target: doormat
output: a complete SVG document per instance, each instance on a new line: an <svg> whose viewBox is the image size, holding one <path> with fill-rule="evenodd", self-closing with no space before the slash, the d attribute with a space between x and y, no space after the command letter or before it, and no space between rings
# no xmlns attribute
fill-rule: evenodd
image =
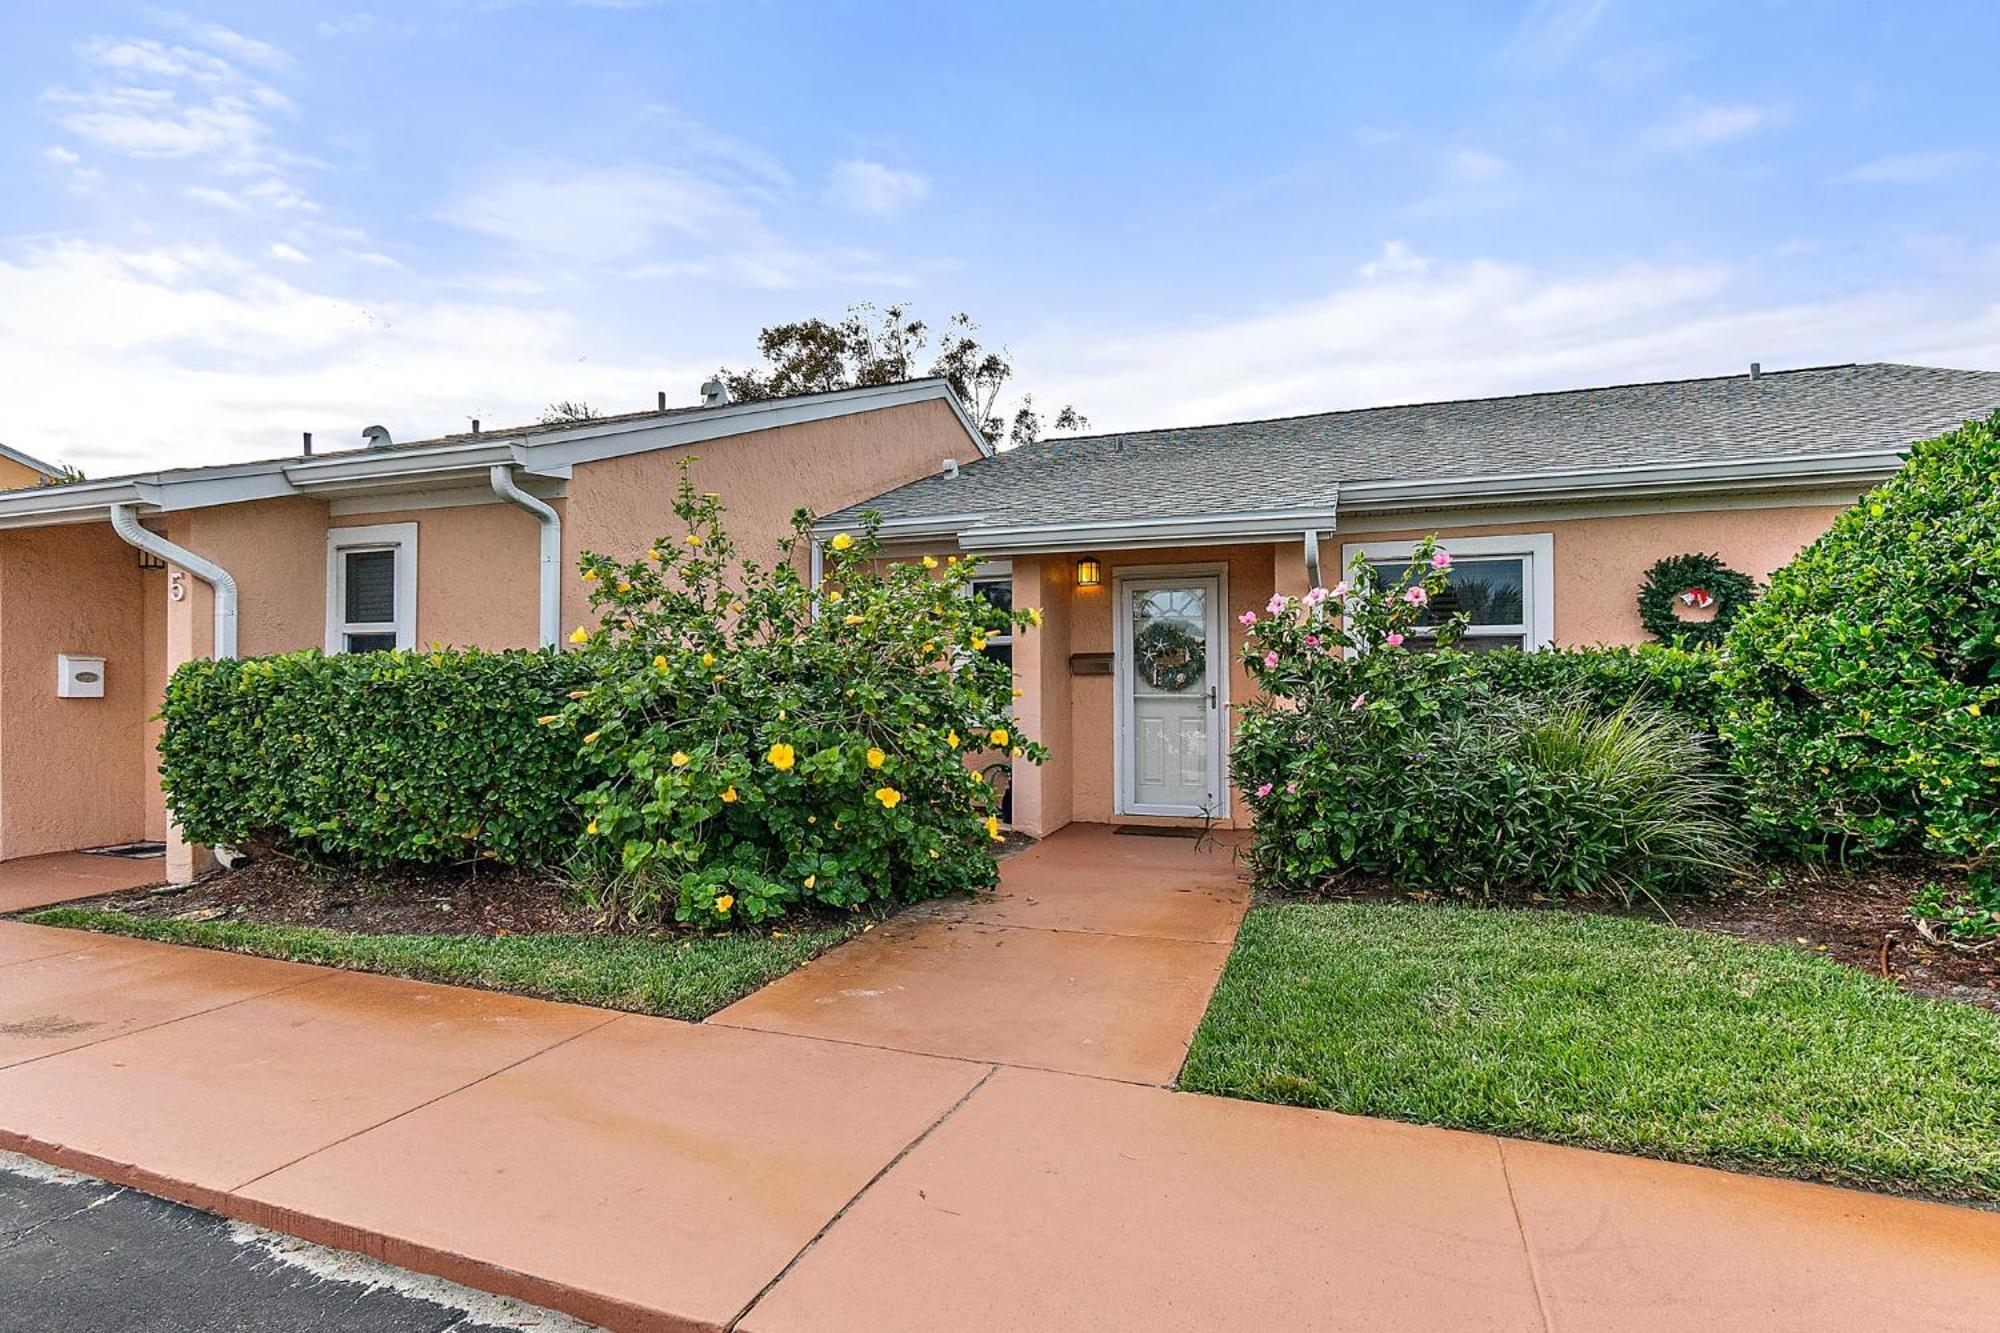
<svg viewBox="0 0 2000 1333"><path fill-rule="evenodd" d="M1129 826L1122 825L1114 827L1113 833L1117 835L1193 839L1198 840L1206 836L1208 831L1200 828L1157 826Z"/></svg>
<svg viewBox="0 0 2000 1333"><path fill-rule="evenodd" d="M166 849L164 842L150 841L137 842L96 848L86 849L86 854L115 857L126 859L145 859L153 857L163 856Z"/></svg>

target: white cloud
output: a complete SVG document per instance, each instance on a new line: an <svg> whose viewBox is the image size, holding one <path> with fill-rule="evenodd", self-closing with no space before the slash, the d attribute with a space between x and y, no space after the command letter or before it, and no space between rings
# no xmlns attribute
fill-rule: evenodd
<svg viewBox="0 0 2000 1333"><path fill-rule="evenodd" d="M274 242L267 249L268 256L287 263L306 264L311 262L309 256L294 246L283 242Z"/></svg>
<svg viewBox="0 0 2000 1333"><path fill-rule="evenodd" d="M1562 273L1487 260L1384 268L1312 299L1254 316L1117 334L1099 327L1017 345L1022 376L1048 401L1073 401L1103 430L1182 425L1353 407L1738 371L1755 359L1769 368L1878 358L2000 368L2000 306L1974 292L1941 287L1919 292L1883 288L1821 301L1771 302L1758 299L1747 275L1713 265L1630 265Z"/></svg>
<svg viewBox="0 0 2000 1333"><path fill-rule="evenodd" d="M1507 173L1507 163L1494 154L1476 149L1466 148L1456 152L1450 160L1449 173L1459 181L1470 184L1491 183Z"/></svg>
<svg viewBox="0 0 2000 1333"><path fill-rule="evenodd" d="M504 243L540 261L561 265L622 266L629 276L648 278L702 277L773 289L830 281L903 285L908 281L865 252L845 248L796 244L786 239L765 219L765 191L688 169L665 167L588 167L555 161L506 170L461 193L441 211L443 219Z"/></svg>
<svg viewBox="0 0 2000 1333"><path fill-rule="evenodd" d="M72 167L79 165L82 160L79 154L59 145L53 145L42 150L44 159L59 166Z"/></svg>
<svg viewBox="0 0 2000 1333"><path fill-rule="evenodd" d="M1928 183L1970 171L1981 163L1982 155L1969 149L1919 151L1881 157L1834 176L1832 182L1838 184L1886 184L1899 185Z"/></svg>
<svg viewBox="0 0 2000 1333"><path fill-rule="evenodd" d="M243 201L229 191L210 186L190 186L182 192L189 199L229 211L241 212L245 206Z"/></svg>
<svg viewBox="0 0 2000 1333"><path fill-rule="evenodd" d="M856 159L840 163L831 172L828 185L828 197L838 206L852 212L873 217L892 217L918 204L930 194L930 179L917 172L897 169L878 162Z"/></svg>
<svg viewBox="0 0 2000 1333"><path fill-rule="evenodd" d="M1647 132L1646 141L1653 147L1671 150L1692 150L1731 141L1781 125L1789 117L1782 107L1748 102L1708 103L1691 101L1684 104L1676 114Z"/></svg>
<svg viewBox="0 0 2000 1333"><path fill-rule="evenodd" d="M1524 74L1546 74L1565 64L1577 51L1609 7L1609 0L1537 0L1529 8L1495 58L1502 67Z"/></svg>
<svg viewBox="0 0 2000 1333"><path fill-rule="evenodd" d="M1384 243L1378 257L1361 265L1357 271L1364 279L1424 272L1429 262L1402 240L1393 239Z"/></svg>
<svg viewBox="0 0 2000 1333"><path fill-rule="evenodd" d="M48 88L41 99L55 122L78 140L121 157L186 162L229 176L257 172L276 177L298 161L278 144L279 118L292 112L290 99L247 68L283 69L293 62L282 50L226 28L170 15L164 20L190 33L196 45L146 38L94 37L77 47L81 77L76 84Z"/></svg>
<svg viewBox="0 0 2000 1333"><path fill-rule="evenodd" d="M713 364L675 365L628 337L620 361L599 361L586 330L561 309L539 301L410 299L366 306L311 287L276 275L209 245L133 250L75 240L38 249L13 262L0 261L0 439L76 461L92 474L270 456L294 450L300 430L315 430L324 445L356 443L361 426L381 419L402 439L457 428L468 414L496 422L530 421L553 398L583 398L606 409L649 406L657 386L697 385Z"/></svg>

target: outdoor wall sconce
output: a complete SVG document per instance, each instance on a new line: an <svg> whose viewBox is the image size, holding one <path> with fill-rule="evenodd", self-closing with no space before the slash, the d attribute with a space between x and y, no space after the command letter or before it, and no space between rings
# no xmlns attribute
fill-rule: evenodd
<svg viewBox="0 0 2000 1333"><path fill-rule="evenodd" d="M1078 560L1076 566L1076 585L1080 588L1092 588L1100 586L1102 581L1102 566L1100 560L1093 556L1085 556Z"/></svg>

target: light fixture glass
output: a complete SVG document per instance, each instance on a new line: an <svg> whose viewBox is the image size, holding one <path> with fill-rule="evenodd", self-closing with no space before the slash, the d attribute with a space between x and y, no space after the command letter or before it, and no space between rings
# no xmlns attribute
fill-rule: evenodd
<svg viewBox="0 0 2000 1333"><path fill-rule="evenodd" d="M1076 566L1076 586L1083 588L1100 586L1102 579L1102 565L1098 558L1091 556L1086 556L1079 559Z"/></svg>

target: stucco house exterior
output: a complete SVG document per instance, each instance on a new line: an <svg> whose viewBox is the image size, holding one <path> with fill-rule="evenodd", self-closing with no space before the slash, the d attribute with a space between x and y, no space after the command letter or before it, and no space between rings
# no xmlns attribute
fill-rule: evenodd
<svg viewBox="0 0 2000 1333"><path fill-rule="evenodd" d="M1041 442L906 484L824 518L818 538L859 530L872 509L891 553L976 553L987 560L987 595L1043 609L1041 631L1000 647L1014 663L1021 728L1049 746L1050 762L1014 773L1012 822L1038 836L1072 822L1248 824L1248 809L1228 780L1231 709L1253 691L1240 662L1244 611L1261 611L1271 596L1333 583L1355 555L1393 565L1433 532L1455 556L1453 594L1475 616L1467 647L1536 647L1643 642L1636 600L1645 571L1664 556L1708 552L1760 582L1823 531L1838 512L1897 469L1909 444L2000 408L2000 373L1864 364L1382 408Z"/></svg>
<svg viewBox="0 0 2000 1333"><path fill-rule="evenodd" d="M166 841L169 877L187 878L200 853L173 839L156 776L157 708L169 672L189 658L321 648L331 652L443 643L503 650L552 643L587 614L587 587L572 574L582 550L635 559L666 526L681 459L692 455L695 484L726 496L731 532L746 558L771 561L797 507L827 512L916 478L983 458L991 450L945 383L934 379L765 401L680 408L399 443L377 433L371 447L0 492L0 859L135 841Z"/></svg>
<svg viewBox="0 0 2000 1333"><path fill-rule="evenodd" d="M56 466L42 461L4 444L0 444L0 491L45 485L59 477L62 471Z"/></svg>

